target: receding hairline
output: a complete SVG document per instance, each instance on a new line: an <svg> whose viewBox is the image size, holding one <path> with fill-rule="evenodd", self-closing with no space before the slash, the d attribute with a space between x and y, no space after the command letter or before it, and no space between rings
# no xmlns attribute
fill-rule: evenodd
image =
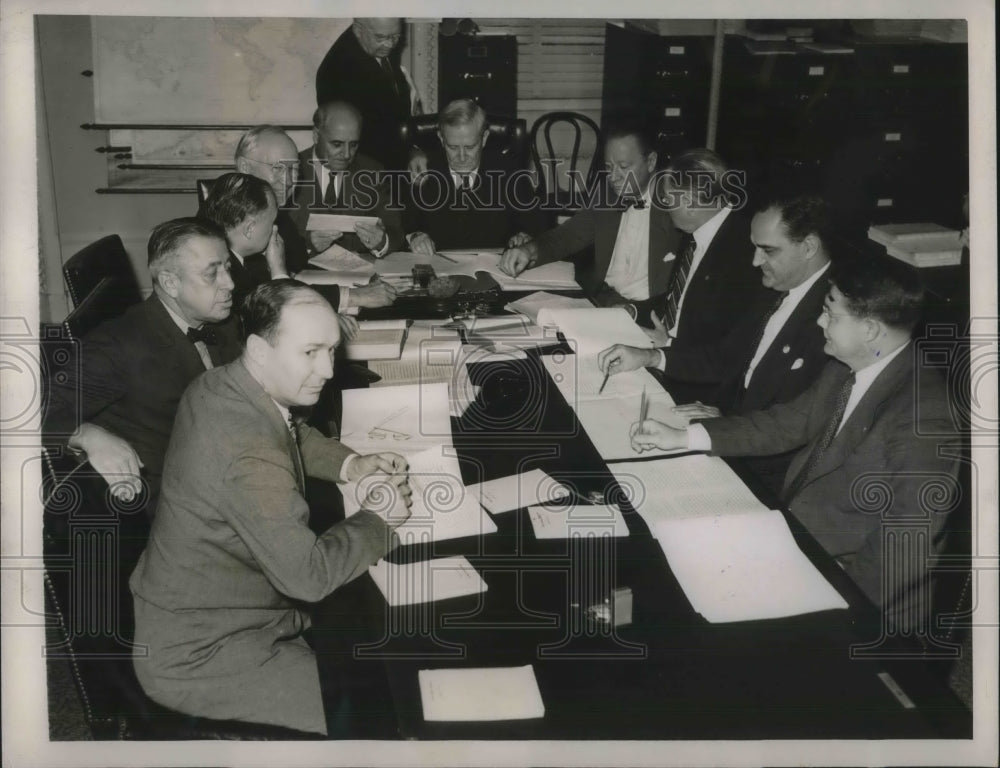
<svg viewBox="0 0 1000 768"><path fill-rule="evenodd" d="M279 336L282 332L283 321L286 315L287 310L296 306L316 305L326 308L334 318L334 324L340 337L340 329L338 315L328 300L312 288L306 288L297 288L284 302L279 310L277 322L272 333L272 338Z"/></svg>
<svg viewBox="0 0 1000 768"><path fill-rule="evenodd" d="M362 116L359 110L353 105L344 101L330 101L318 106L313 115L313 125L314 129L320 130L338 119L342 120L348 118L354 120L360 129L362 125Z"/></svg>

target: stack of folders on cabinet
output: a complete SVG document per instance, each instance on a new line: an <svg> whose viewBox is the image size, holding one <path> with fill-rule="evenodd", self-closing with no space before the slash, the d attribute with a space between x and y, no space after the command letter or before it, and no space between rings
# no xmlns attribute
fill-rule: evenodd
<svg viewBox="0 0 1000 768"><path fill-rule="evenodd" d="M960 232L932 223L916 223L912 224L892 224L874 225L868 229L868 238L885 246L889 255L917 267L955 266L961 263L962 245Z"/></svg>

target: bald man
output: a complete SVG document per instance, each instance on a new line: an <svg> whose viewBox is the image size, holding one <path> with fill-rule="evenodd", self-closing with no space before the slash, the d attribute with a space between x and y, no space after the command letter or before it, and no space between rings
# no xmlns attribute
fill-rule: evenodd
<svg viewBox="0 0 1000 768"><path fill-rule="evenodd" d="M298 228L309 244L311 253L323 253L335 242L349 250L378 257L406 247L400 212L387 209L390 199L389 184L382 165L358 151L363 125L361 113L347 102L335 101L319 106L313 116L313 145L299 154L300 175L295 187L296 210L294 217ZM373 225L359 223L355 232L334 232L306 231L310 213L329 213L376 217L380 220Z"/></svg>
<svg viewBox="0 0 1000 768"><path fill-rule="evenodd" d="M419 95L412 81L400 63L400 55L403 24L401 18L355 18L353 23L330 48L318 69L316 77L317 105L333 101L347 101L360 109L367 128L361 140L361 151L391 169L405 168L410 149L404 145L399 134L399 125L412 115L422 114Z"/></svg>

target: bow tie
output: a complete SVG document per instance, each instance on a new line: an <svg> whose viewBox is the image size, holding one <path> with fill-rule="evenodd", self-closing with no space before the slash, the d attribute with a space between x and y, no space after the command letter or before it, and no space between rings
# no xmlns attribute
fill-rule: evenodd
<svg viewBox="0 0 1000 768"><path fill-rule="evenodd" d="M215 329L204 326L200 328L188 328L186 334L188 339L193 343L201 341L208 345L213 345L217 343L218 339Z"/></svg>

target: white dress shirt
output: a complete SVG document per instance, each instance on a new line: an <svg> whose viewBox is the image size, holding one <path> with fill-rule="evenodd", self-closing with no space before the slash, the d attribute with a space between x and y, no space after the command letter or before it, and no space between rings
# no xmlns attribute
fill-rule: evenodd
<svg viewBox="0 0 1000 768"><path fill-rule="evenodd" d="M695 243L695 249L690 270L679 300L674 325L668 332L668 347L677 336L677 330L683 311L684 303L688 288L692 285L694 277L712 241L721 227L732 211L731 207L725 206L709 220L701 225L692 233Z"/></svg>
<svg viewBox="0 0 1000 768"><path fill-rule="evenodd" d="M173 321L186 337L189 328L195 328L176 313L172 308L161 302ZM194 346L207 370L212 369L214 366L205 343L201 340L194 342Z"/></svg>
<svg viewBox="0 0 1000 768"><path fill-rule="evenodd" d="M753 357L750 362L744 378L744 388L748 387L752 376L758 364L804 297L817 281L829 269L829 262L799 285L789 290L776 311L771 316L765 326L763 334Z"/></svg>
<svg viewBox="0 0 1000 768"><path fill-rule="evenodd" d="M645 205L641 208L630 206L622 214L612 255L605 279L606 283L624 298L633 301L643 301L649 299L649 240L650 196L648 187L642 199Z"/></svg>

